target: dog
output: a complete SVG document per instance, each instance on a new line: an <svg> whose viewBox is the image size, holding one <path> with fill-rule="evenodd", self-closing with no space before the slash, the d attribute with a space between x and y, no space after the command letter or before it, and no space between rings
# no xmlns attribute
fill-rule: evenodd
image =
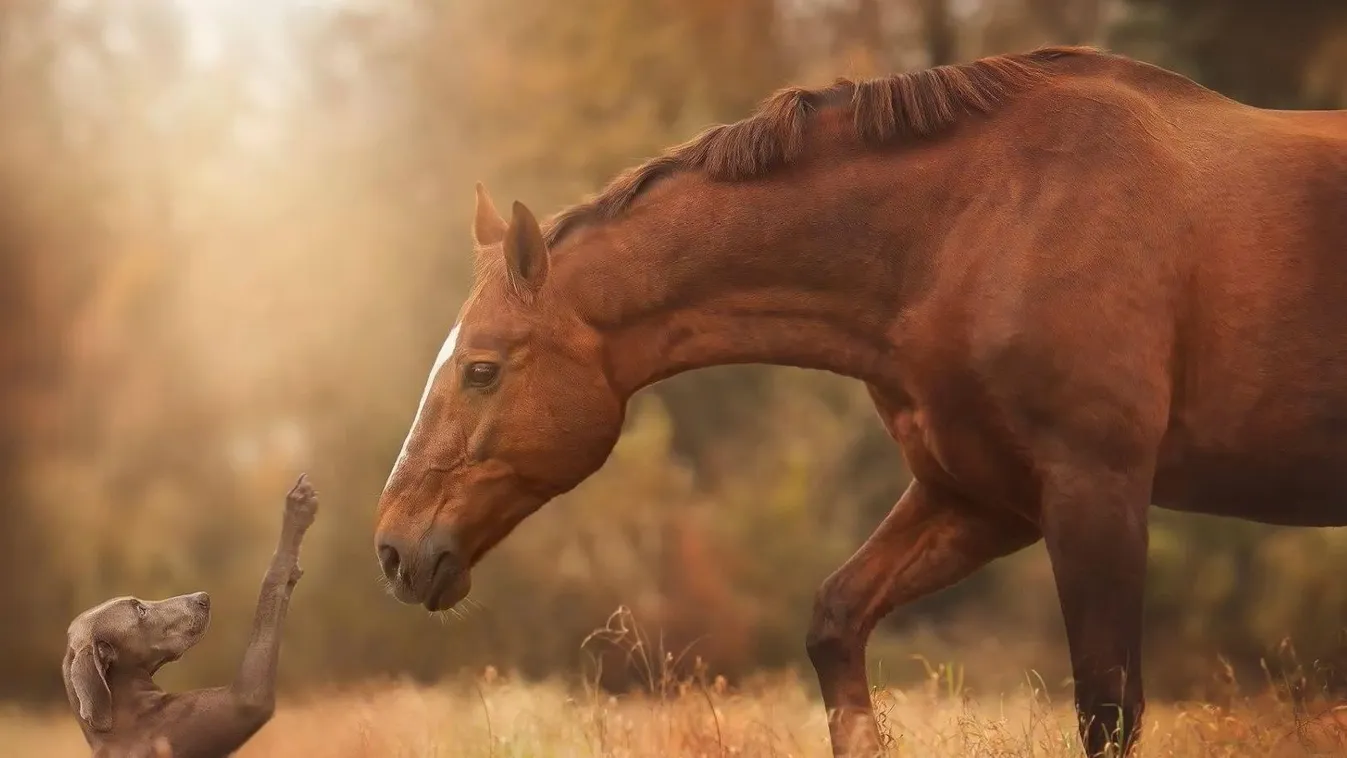
<svg viewBox="0 0 1347 758"><path fill-rule="evenodd" d="M203 638L210 621L210 598L204 591L151 602L130 596L111 599L78 615L70 625L62 669L68 699L95 758L146 758L170 755L174 758L223 758L232 754L269 721L275 708L275 688L282 629L292 592L303 573L298 562L301 541L317 515L318 498L306 475L301 475L286 497L279 544L264 578L250 637L238 675L232 685L178 693L164 692L152 679L163 665L178 660Z"/></svg>

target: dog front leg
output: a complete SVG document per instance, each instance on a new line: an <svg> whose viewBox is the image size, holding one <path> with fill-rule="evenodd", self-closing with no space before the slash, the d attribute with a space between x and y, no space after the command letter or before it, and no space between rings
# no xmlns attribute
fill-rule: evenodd
<svg viewBox="0 0 1347 758"><path fill-rule="evenodd" d="M293 590L303 573L299 565L299 550L303 537L315 519L318 505L316 493L304 475L287 495L281 534L276 550L263 581L249 640L239 672L230 689L244 710L253 712L265 720L270 718L275 706L275 689L283 624Z"/></svg>
<svg viewBox="0 0 1347 758"><path fill-rule="evenodd" d="M130 756L162 758L165 747L173 758L225 758L244 744L272 718L275 706L275 689L283 625L292 592L302 573L298 563L300 543L315 517L318 505L316 493L302 475L287 496L280 539L275 554L263 580L250 637L237 677L230 686L198 690L173 696L162 713L163 725L145 728L137 751L130 751Z"/></svg>

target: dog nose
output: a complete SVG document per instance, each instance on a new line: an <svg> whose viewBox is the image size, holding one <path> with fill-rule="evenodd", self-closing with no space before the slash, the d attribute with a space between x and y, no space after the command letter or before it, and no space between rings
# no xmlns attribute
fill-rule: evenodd
<svg viewBox="0 0 1347 758"><path fill-rule="evenodd" d="M205 592L197 592L190 596L192 601L198 606L204 609L209 609L211 602L210 596Z"/></svg>

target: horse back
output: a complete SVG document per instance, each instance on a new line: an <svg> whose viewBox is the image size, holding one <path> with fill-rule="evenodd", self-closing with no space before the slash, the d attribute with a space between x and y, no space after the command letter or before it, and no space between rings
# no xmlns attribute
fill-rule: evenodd
<svg viewBox="0 0 1347 758"><path fill-rule="evenodd" d="M1022 496L1032 495L1034 475L1052 455L1090 456L1124 466L1154 458L1156 505L1278 523L1347 523L1347 203L1347 112L1271 112L1241 105L1158 69L1111 70L1093 59L1080 65L1098 68L1060 81L1009 109L1004 118L965 135L959 157L966 200L950 229L929 252L942 276L904 312L898 338L913 363L911 393L927 419L929 446L951 451L938 462L949 476L990 494L1013 477ZM969 423L970 407L983 419Z"/></svg>

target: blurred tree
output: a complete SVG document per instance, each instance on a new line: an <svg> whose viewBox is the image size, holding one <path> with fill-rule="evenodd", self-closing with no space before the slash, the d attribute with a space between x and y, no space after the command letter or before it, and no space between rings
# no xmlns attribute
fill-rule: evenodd
<svg viewBox="0 0 1347 758"><path fill-rule="evenodd" d="M948 0L921 0L921 9L924 35L926 40L927 65L932 66L945 65L958 62L957 39L957 31Z"/></svg>
<svg viewBox="0 0 1347 758"><path fill-rule="evenodd" d="M52 676L49 654L66 595L63 574L51 573L45 586L32 581L34 571L50 561L48 534L42 516L44 503L34 497L32 467L67 441L72 410L64 394L71 382L71 366L64 339L74 320L70 305L85 301L97 277L96 260L88 255L91 185L99 178L92 172L83 177L56 177L42 170L44 159L65 145L57 102L42 85L52 74L57 49L48 36L51 21L50 8L39 2L12 2L0 7L0 29L30 32L29 46L0 45L0 111L25 114L25 118L8 121L0 137L0 601L10 617L31 622L0 627L0 665L8 674L0 680L0 697L52 696L61 692L59 677ZM64 219L66 224L50 225L54 216Z"/></svg>
<svg viewBox="0 0 1347 758"><path fill-rule="evenodd" d="M1141 41L1137 37L1157 36L1162 40L1170 64L1225 95L1254 105L1277 108L1322 107L1341 100L1313 91L1309 74L1312 65L1347 23L1347 4L1314 0L1269 3L1258 0L1128 0L1132 6L1147 13L1133 19L1139 28L1124 20L1116 36L1120 47Z"/></svg>
<svg viewBox="0 0 1347 758"><path fill-rule="evenodd" d="M1101 35L1105 0L1026 0L1026 9L1034 22L1040 25L1055 44L1077 45L1094 43Z"/></svg>
<svg viewBox="0 0 1347 758"><path fill-rule="evenodd" d="M1347 21L1338 25L1326 36L1323 44L1315 57L1311 60L1306 76L1306 89L1311 101L1322 103L1340 105L1347 104Z"/></svg>
<svg viewBox="0 0 1347 758"><path fill-rule="evenodd" d="M663 382L635 399L624 439L600 474L527 521L482 566L466 618L443 623L385 597L369 545L376 497L413 413L429 365L469 287L472 180L485 178L500 201L519 196L541 211L566 203L709 124L741 118L780 84L879 74L1052 42L1100 42L1188 72L1232 95L1303 104L1342 102L1347 26L1333 9L1271 11L1208 0L810 0L579 0L563 8L543 0L467 0L461 3L269 4L257 23L210 18L212 5L57 4L18 0L0 10L0 218L0 601L25 621L0 628L0 696L59 696L59 634L74 613L116 591L152 595L210 588L223 613L191 665L167 671L170 683L216 682L233 672L284 490L302 467L320 484L325 513L306 547L306 580L294 604L284 678L289 687L399 673L425 680L486 662L540 676L574 668L580 641L619 604L628 604L676 650L693 641L718 670L739 675L764 666L803 665L803 635L815 589L893 505L910 477L859 383L817 372L746 366L702 370ZM1286 631L1327 646L1325 615L1347 611L1331 565L1343 547L1333 535L1158 513L1153 521L1150 615L1154 692L1183 692L1223 649L1247 672ZM893 616L875 655L946 652L1005 669L1009 644L1055 653L1023 664L1060 664L1060 621L1047 562L1035 548Z"/></svg>
<svg viewBox="0 0 1347 758"><path fill-rule="evenodd" d="M35 396L48 378L56 359L42 330L51 325L40 323L31 296L32 277L24 249L28 243L12 215L8 192L0 192L0 253L0 608L33 610L38 606L38 588L24 577L43 560L41 547L44 536L38 529L25 485L25 475L36 430L34 420ZM45 672L34 665L38 630L16 624L7 624L0 632L0 665L13 674L0 680L0 698L17 697Z"/></svg>

